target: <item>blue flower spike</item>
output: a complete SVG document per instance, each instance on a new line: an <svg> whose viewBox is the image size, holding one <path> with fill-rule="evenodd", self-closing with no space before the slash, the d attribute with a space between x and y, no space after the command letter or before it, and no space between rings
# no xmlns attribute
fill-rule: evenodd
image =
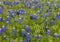
<svg viewBox="0 0 60 42"><path fill-rule="evenodd" d="M7 39L5 34L3 37L3 40L6 40Z"/></svg>
<svg viewBox="0 0 60 42"><path fill-rule="evenodd" d="M33 20L37 20L37 15L35 13L33 16Z"/></svg>
<svg viewBox="0 0 60 42"><path fill-rule="evenodd" d="M46 31L49 29L47 25L46 27Z"/></svg>
<svg viewBox="0 0 60 42"><path fill-rule="evenodd" d="M30 29L28 25L25 25L25 30L28 32L30 32Z"/></svg>
<svg viewBox="0 0 60 42"><path fill-rule="evenodd" d="M6 21L7 26L9 23L10 25L10 21Z"/></svg>
<svg viewBox="0 0 60 42"><path fill-rule="evenodd" d="M16 1L14 1L13 5L16 5L20 3Z"/></svg>
<svg viewBox="0 0 60 42"><path fill-rule="evenodd" d="M6 20L9 21L10 21L10 16L7 16Z"/></svg>
<svg viewBox="0 0 60 42"><path fill-rule="evenodd" d="M0 27L0 35L2 35L2 29Z"/></svg>
<svg viewBox="0 0 60 42"><path fill-rule="evenodd" d="M14 28L12 28L12 35L14 39L16 36L16 29Z"/></svg>
<svg viewBox="0 0 60 42"><path fill-rule="evenodd" d="M60 13L58 12L57 16L56 14L57 19L59 19L60 21Z"/></svg>
<svg viewBox="0 0 60 42"><path fill-rule="evenodd" d="M5 1L2 3L5 5L9 5L9 2Z"/></svg>
<svg viewBox="0 0 60 42"><path fill-rule="evenodd" d="M0 17L0 22L3 22L3 19L4 18Z"/></svg>
<svg viewBox="0 0 60 42"><path fill-rule="evenodd" d="M2 28L2 32L6 33L6 28L3 24Z"/></svg>
<svg viewBox="0 0 60 42"><path fill-rule="evenodd" d="M30 8L30 5L28 1L25 2L25 7L28 8Z"/></svg>
<svg viewBox="0 0 60 42"><path fill-rule="evenodd" d="M4 8L0 7L0 14L3 14L3 9Z"/></svg>
<svg viewBox="0 0 60 42"><path fill-rule="evenodd" d="M46 33L46 37L49 37L50 35L50 30L47 30Z"/></svg>
<svg viewBox="0 0 60 42"><path fill-rule="evenodd" d="M27 33L25 42L29 42L30 40L30 33Z"/></svg>
<svg viewBox="0 0 60 42"><path fill-rule="evenodd" d="M60 35L56 34L58 33L54 33L54 36L52 37L56 38Z"/></svg>
<svg viewBox="0 0 60 42"><path fill-rule="evenodd" d="M39 40L43 39L42 38L42 35L35 35L35 38Z"/></svg>
<svg viewBox="0 0 60 42"><path fill-rule="evenodd" d="M25 30L23 28L21 32L22 37L26 36L25 35Z"/></svg>
<svg viewBox="0 0 60 42"><path fill-rule="evenodd" d="M22 24L23 17L21 16L19 19L19 23Z"/></svg>
<svg viewBox="0 0 60 42"><path fill-rule="evenodd" d="M16 13L17 15L21 14L25 15L26 14L25 10L21 9L17 10Z"/></svg>
<svg viewBox="0 0 60 42"><path fill-rule="evenodd" d="M54 20L51 20L50 23L50 25L53 25L54 24Z"/></svg>

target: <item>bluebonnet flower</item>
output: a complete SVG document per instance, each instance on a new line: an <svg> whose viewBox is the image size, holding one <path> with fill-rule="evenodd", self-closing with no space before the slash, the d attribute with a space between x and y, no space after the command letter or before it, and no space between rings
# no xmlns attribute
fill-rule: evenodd
<svg viewBox="0 0 60 42"><path fill-rule="evenodd" d="M20 3L16 1L14 1L13 5L16 5Z"/></svg>
<svg viewBox="0 0 60 42"><path fill-rule="evenodd" d="M10 17L11 16L13 19L15 17L14 12L11 10L8 11Z"/></svg>
<svg viewBox="0 0 60 42"><path fill-rule="evenodd" d="M40 35L35 35L35 38L39 40L43 37Z"/></svg>
<svg viewBox="0 0 60 42"><path fill-rule="evenodd" d="M28 25L25 25L25 28L27 32L30 32L30 29Z"/></svg>
<svg viewBox="0 0 60 42"><path fill-rule="evenodd" d="M57 18L55 17L53 18L54 22Z"/></svg>
<svg viewBox="0 0 60 42"><path fill-rule="evenodd" d="M33 16L31 15L30 14L30 19L33 20Z"/></svg>
<svg viewBox="0 0 60 42"><path fill-rule="evenodd" d="M56 15L57 19L59 19L60 21L60 13L59 13Z"/></svg>
<svg viewBox="0 0 60 42"><path fill-rule="evenodd" d="M14 18L15 17L14 13L11 14L12 18Z"/></svg>
<svg viewBox="0 0 60 42"><path fill-rule="evenodd" d="M39 5L37 3L34 8L35 11L37 8L39 8Z"/></svg>
<svg viewBox="0 0 60 42"><path fill-rule="evenodd" d="M22 14L24 14L25 16L26 12L22 9L20 9L16 11L16 13L17 15Z"/></svg>
<svg viewBox="0 0 60 42"><path fill-rule="evenodd" d="M41 6L43 7L44 6L44 2L42 2Z"/></svg>
<svg viewBox="0 0 60 42"><path fill-rule="evenodd" d="M12 28L12 35L15 39L16 35L16 29L14 28Z"/></svg>
<svg viewBox="0 0 60 42"><path fill-rule="evenodd" d="M19 23L22 24L23 17L21 16L19 19Z"/></svg>
<svg viewBox="0 0 60 42"><path fill-rule="evenodd" d="M49 37L50 33L50 30L47 30L46 33L46 37Z"/></svg>
<svg viewBox="0 0 60 42"><path fill-rule="evenodd" d="M46 27L46 31L49 29L47 25Z"/></svg>
<svg viewBox="0 0 60 42"><path fill-rule="evenodd" d="M3 40L6 40L7 39L5 34L3 37Z"/></svg>
<svg viewBox="0 0 60 42"><path fill-rule="evenodd" d="M57 38L58 36L58 34L56 33L54 33L54 38Z"/></svg>
<svg viewBox="0 0 60 42"><path fill-rule="evenodd" d="M5 1L2 3L5 5L9 5L9 2Z"/></svg>
<svg viewBox="0 0 60 42"><path fill-rule="evenodd" d="M0 27L0 35L2 35L2 29Z"/></svg>
<svg viewBox="0 0 60 42"><path fill-rule="evenodd" d="M38 4L38 0L36 0L32 1L36 4Z"/></svg>
<svg viewBox="0 0 60 42"><path fill-rule="evenodd" d="M40 7L40 11L39 9L38 14L42 14L43 10L43 7Z"/></svg>
<svg viewBox="0 0 60 42"><path fill-rule="evenodd" d="M30 40L30 33L27 33L25 42L29 42Z"/></svg>
<svg viewBox="0 0 60 42"><path fill-rule="evenodd" d="M10 16L7 16L7 19L5 20L10 21Z"/></svg>
<svg viewBox="0 0 60 42"><path fill-rule="evenodd" d="M36 20L37 19L37 15L35 13L33 16L33 20Z"/></svg>
<svg viewBox="0 0 60 42"><path fill-rule="evenodd" d="M30 8L30 5L28 1L25 2L25 7L28 8Z"/></svg>
<svg viewBox="0 0 60 42"><path fill-rule="evenodd" d="M3 20L1 16L0 19L1 23Z"/></svg>
<svg viewBox="0 0 60 42"><path fill-rule="evenodd" d="M53 25L54 24L54 20L51 20L50 23L50 25Z"/></svg>
<svg viewBox="0 0 60 42"><path fill-rule="evenodd" d="M36 14L32 15L34 16L30 15L30 19L33 20L37 20L37 15Z"/></svg>
<svg viewBox="0 0 60 42"><path fill-rule="evenodd" d="M26 36L25 35L25 30L23 28L21 32L22 37Z"/></svg>
<svg viewBox="0 0 60 42"><path fill-rule="evenodd" d="M43 16L45 17L43 18L46 18L50 16L50 12L49 12Z"/></svg>
<svg viewBox="0 0 60 42"><path fill-rule="evenodd" d="M5 34L6 30L6 28L3 24L2 28L2 32L4 32Z"/></svg>
<svg viewBox="0 0 60 42"><path fill-rule="evenodd" d="M6 21L6 24L9 24L10 22L11 21Z"/></svg>
<svg viewBox="0 0 60 42"><path fill-rule="evenodd" d="M12 9L8 11L9 14L7 15L12 15L13 13Z"/></svg>
<svg viewBox="0 0 60 42"><path fill-rule="evenodd" d="M4 13L3 12L3 8L1 6L0 8L0 14Z"/></svg>

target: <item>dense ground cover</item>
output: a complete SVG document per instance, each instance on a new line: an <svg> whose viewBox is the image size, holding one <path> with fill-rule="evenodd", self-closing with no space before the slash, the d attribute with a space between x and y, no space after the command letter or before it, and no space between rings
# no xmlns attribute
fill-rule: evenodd
<svg viewBox="0 0 60 42"><path fill-rule="evenodd" d="M12 0L0 0L0 42L60 42L60 0L14 0L16 1Z"/></svg>

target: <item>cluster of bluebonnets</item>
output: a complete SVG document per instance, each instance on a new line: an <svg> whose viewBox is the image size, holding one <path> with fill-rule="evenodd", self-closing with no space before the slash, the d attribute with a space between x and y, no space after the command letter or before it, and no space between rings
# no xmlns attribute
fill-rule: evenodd
<svg viewBox="0 0 60 42"><path fill-rule="evenodd" d="M47 40L43 41L42 39L44 38L44 39L48 38L47 39L51 37L53 37L54 40L55 38L55 40L59 37L60 37L59 31L58 33L54 28L56 28L53 26L57 26L55 24L56 21L57 23L56 24L58 25L57 28L60 28L60 23L58 23L60 20L60 2L59 4L60 0L57 0L57 3L55 3L55 0L50 0L50 2L46 2L42 1L40 3L40 0L16 0L12 1L2 0L0 2L0 39L1 37L0 42L3 42L4 39L4 41L5 42L5 40L8 40L6 42L15 42L15 39L18 38L16 42L51 42L49 41L53 42L55 42L51 40L45 41ZM59 38L57 42L59 42L60 41ZM47 7L45 10L45 5ZM31 8L31 12L30 10ZM20 7L21 6L23 7ZM22 38L19 38L20 37Z"/></svg>

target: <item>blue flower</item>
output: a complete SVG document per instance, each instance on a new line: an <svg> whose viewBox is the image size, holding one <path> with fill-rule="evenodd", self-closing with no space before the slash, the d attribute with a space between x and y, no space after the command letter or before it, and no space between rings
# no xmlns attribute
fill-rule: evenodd
<svg viewBox="0 0 60 42"><path fill-rule="evenodd" d="M54 33L54 38L57 38L58 36L58 34L56 33Z"/></svg>
<svg viewBox="0 0 60 42"><path fill-rule="evenodd" d="M49 29L47 25L46 27L46 31Z"/></svg>
<svg viewBox="0 0 60 42"><path fill-rule="evenodd" d="M0 27L0 35L2 35L2 29Z"/></svg>
<svg viewBox="0 0 60 42"><path fill-rule="evenodd" d="M23 17L21 16L19 19L19 23L22 24Z"/></svg>
<svg viewBox="0 0 60 42"><path fill-rule="evenodd" d="M28 8L30 8L30 5L28 1L25 2L25 7Z"/></svg>
<svg viewBox="0 0 60 42"><path fill-rule="evenodd" d="M53 25L54 24L54 20L51 20L50 23L50 25Z"/></svg>
<svg viewBox="0 0 60 42"><path fill-rule="evenodd" d="M16 5L20 3L16 1L14 1L13 5Z"/></svg>
<svg viewBox="0 0 60 42"><path fill-rule="evenodd" d="M30 40L30 33L27 33L26 38L26 39Z"/></svg>
<svg viewBox="0 0 60 42"><path fill-rule="evenodd" d="M56 15L57 19L59 19L60 21L60 13L59 13Z"/></svg>
<svg viewBox="0 0 60 42"><path fill-rule="evenodd" d="M31 15L30 14L30 19L33 20L33 16Z"/></svg>
<svg viewBox="0 0 60 42"><path fill-rule="evenodd" d="M46 18L50 16L50 12L49 12L43 16L45 17L43 18Z"/></svg>
<svg viewBox="0 0 60 42"><path fill-rule="evenodd" d="M39 40L43 37L40 35L35 35L35 38Z"/></svg>
<svg viewBox="0 0 60 42"><path fill-rule="evenodd" d="M25 35L25 30L23 28L21 32L22 37L26 36Z"/></svg>
<svg viewBox="0 0 60 42"><path fill-rule="evenodd" d="M50 30L47 30L46 33L46 37L49 37L50 33Z"/></svg>
<svg viewBox="0 0 60 42"><path fill-rule="evenodd" d="M16 18L15 17L14 13L11 14L12 18Z"/></svg>
<svg viewBox="0 0 60 42"><path fill-rule="evenodd" d="M40 11L38 11L38 14L42 14L43 10L43 7L40 7Z"/></svg>
<svg viewBox="0 0 60 42"><path fill-rule="evenodd" d="M4 32L5 34L6 30L6 28L3 24L2 28L2 32Z"/></svg>
<svg viewBox="0 0 60 42"><path fill-rule="evenodd" d="M5 1L2 3L5 5L9 5L9 2Z"/></svg>
<svg viewBox="0 0 60 42"><path fill-rule="evenodd" d="M3 20L1 16L0 19L1 23Z"/></svg>
<svg viewBox="0 0 60 42"><path fill-rule="evenodd" d="M10 22L11 21L6 21L6 24L9 24Z"/></svg>
<svg viewBox="0 0 60 42"><path fill-rule="evenodd" d="M28 25L25 25L25 30L28 32L30 32L30 29Z"/></svg>
<svg viewBox="0 0 60 42"><path fill-rule="evenodd" d="M37 20L37 15L36 14L32 15L34 16L30 15L30 19L33 20Z"/></svg>
<svg viewBox="0 0 60 42"><path fill-rule="evenodd" d="M12 28L12 35L15 39L16 35L16 29L14 28Z"/></svg>
<svg viewBox="0 0 60 42"><path fill-rule="evenodd" d="M3 8L1 6L0 8L0 14L4 13L3 12Z"/></svg>
<svg viewBox="0 0 60 42"><path fill-rule="evenodd" d="M35 11L37 8L39 8L39 5L37 3L34 8Z"/></svg>
<svg viewBox="0 0 60 42"><path fill-rule="evenodd" d="M13 13L13 11L11 10L8 11L9 14L7 15L12 15Z"/></svg>
<svg viewBox="0 0 60 42"><path fill-rule="evenodd" d="M3 40L6 40L6 35L4 35L3 38Z"/></svg>
<svg viewBox="0 0 60 42"><path fill-rule="evenodd" d="M16 13L17 15L22 14L24 14L25 16L26 12L22 9L20 9L16 11Z"/></svg>
<svg viewBox="0 0 60 42"><path fill-rule="evenodd" d="M33 20L36 20L37 19L37 15L35 13L33 16Z"/></svg>
<svg viewBox="0 0 60 42"><path fill-rule="evenodd" d="M38 0L36 0L32 1L36 4L38 4Z"/></svg>
<svg viewBox="0 0 60 42"><path fill-rule="evenodd" d="M53 19L54 21L57 20L57 17L54 17Z"/></svg>
<svg viewBox="0 0 60 42"><path fill-rule="evenodd" d="M8 15L6 20L9 21L10 21L10 17Z"/></svg>

